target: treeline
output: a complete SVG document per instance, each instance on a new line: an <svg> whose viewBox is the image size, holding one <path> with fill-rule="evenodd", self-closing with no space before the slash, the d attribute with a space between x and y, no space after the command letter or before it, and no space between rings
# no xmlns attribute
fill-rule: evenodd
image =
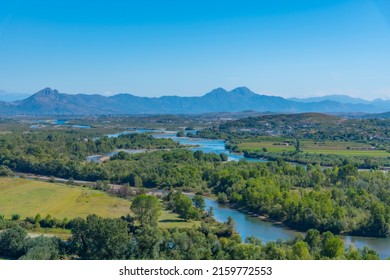
<svg viewBox="0 0 390 280"><path fill-rule="evenodd" d="M106 180L108 176L101 174L96 175L100 170L92 165L84 164L87 156L94 154L102 154L110 152L116 149L155 149L178 148L180 145L170 139L156 139L147 134L129 134L116 137L87 138L88 132L71 130L59 131L48 130L46 131L41 131L22 133L16 132L0 135L0 164L8 167L15 171L33 173L43 175L65 178L82 179L94 181L99 179ZM6 170L0 170L3 174Z"/></svg>
<svg viewBox="0 0 390 280"><path fill-rule="evenodd" d="M139 148L150 149L177 148L181 145L169 139L157 139L148 134L126 134L115 137L91 137L89 132L73 130L40 130L38 131L5 133L0 135L0 149L2 161L10 161L19 159L22 161L27 161L44 163L49 160L57 160L61 161L70 160L76 161L79 160L84 161L88 155L107 153L117 149L135 149Z"/></svg>
<svg viewBox="0 0 390 280"><path fill-rule="evenodd" d="M291 162L302 164L310 164L314 165L318 164L322 166L327 167L339 166L347 161L351 163L357 167L363 169L378 169L382 166L390 166L390 160L386 157L380 157L358 156L349 156L333 154L311 154L303 152L282 152L282 153L263 151L244 151L244 156L248 158L266 158L269 160L276 160L281 158L286 161Z"/></svg>
<svg viewBox="0 0 390 280"><path fill-rule="evenodd" d="M238 234L232 231L223 230L230 225L203 222L200 227L187 229L162 229L147 223L141 226L130 216L117 219L103 218L91 215L84 219L78 218L71 221L71 236L66 242L54 237L46 237L42 236L34 238L28 237L26 230L16 225L0 232L0 257L11 259L47 260L60 259L85 259L102 260L125 259L165 259L181 260L215 259L222 260L229 259L246 260L264 259L277 260L306 259L379 259L378 253L368 248L358 249L351 247L345 248L341 239L329 232L321 234L315 230L308 231L305 237L300 237L286 242L280 241L263 244L260 239L253 237L248 238L243 242Z"/></svg>

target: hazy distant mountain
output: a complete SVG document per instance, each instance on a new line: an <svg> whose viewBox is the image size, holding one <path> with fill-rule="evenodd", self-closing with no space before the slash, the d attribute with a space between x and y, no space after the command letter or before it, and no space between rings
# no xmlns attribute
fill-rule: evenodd
<svg viewBox="0 0 390 280"><path fill-rule="evenodd" d="M376 99L371 101L362 99L360 98L355 98L345 95L328 95L320 97L298 98L289 98L288 100L299 102L307 103L311 102L334 101L341 103L348 104L358 104L356 105L362 104L371 105L375 111L376 112L384 112L390 110L390 100ZM362 110L361 112L367 112Z"/></svg>
<svg viewBox="0 0 390 280"><path fill-rule="evenodd" d="M140 97L129 94L119 94L109 97L100 95L72 94L60 93L56 90L46 88L22 100L11 102L0 102L0 114L57 115L68 114L81 115L104 114L194 114L218 112L238 112L250 110L260 112L287 112L291 113L304 112L345 113L355 112L378 113L389 111L390 107L386 102L354 103L346 103L330 100L303 102L285 99L281 97L256 94L244 86L230 91L220 88L215 89L205 95L197 97L164 96L157 98Z"/></svg>
<svg viewBox="0 0 390 280"><path fill-rule="evenodd" d="M0 89L0 101L11 102L18 100L20 100L26 98L30 96L30 94L18 93L10 93Z"/></svg>
<svg viewBox="0 0 390 280"><path fill-rule="evenodd" d="M334 101L342 103L359 104L367 104L371 103L370 101L359 98L355 98L345 95L328 95L319 97L299 98L288 98L288 100L290 100L300 102L306 102L304 103L313 102L330 101Z"/></svg>
<svg viewBox="0 0 390 280"><path fill-rule="evenodd" d="M372 114L369 114L362 116L362 118L371 119L377 118L382 119L390 119L390 111L388 112Z"/></svg>

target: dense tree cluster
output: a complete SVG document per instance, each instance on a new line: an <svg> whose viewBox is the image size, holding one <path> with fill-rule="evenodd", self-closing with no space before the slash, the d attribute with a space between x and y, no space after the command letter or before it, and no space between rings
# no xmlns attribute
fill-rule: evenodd
<svg viewBox="0 0 390 280"><path fill-rule="evenodd" d="M47 237L41 236L33 238L28 237L25 229L15 225L0 232L0 257L4 257L10 259L18 259L41 260L53 260L63 258L66 245L66 243L55 237Z"/></svg>
<svg viewBox="0 0 390 280"><path fill-rule="evenodd" d="M305 237L300 237L286 242L280 241L263 244L259 238L251 237L243 242L238 234L234 230L226 231L229 222L221 224L203 222L199 228L176 229L161 229L147 223L137 226L127 218L116 219L102 218L91 214L85 219L78 218L71 221L72 236L65 242L57 238L40 236L34 238L28 237L26 231L22 228L15 226L0 232L0 257L12 259L42 259L46 260L59 259L95 259L99 260L120 259L189 259L193 260L202 259L236 259L240 260L261 259L283 260L296 259L378 259L377 253L367 248L359 249L352 247L345 248L340 238L329 232L321 234L315 230L308 231Z"/></svg>
<svg viewBox="0 0 390 280"><path fill-rule="evenodd" d="M270 152L265 149L261 151L243 151L245 158L265 158L273 161L278 159L282 159L289 162L303 164L314 164L312 165L320 164L318 165L329 167L342 165L343 163L347 161L362 169L378 169L382 166L390 167L390 162L388 157L381 157L359 156L351 156L332 154L319 154L303 152L299 153L294 151L295 152L284 152L280 153L274 152Z"/></svg>
<svg viewBox="0 0 390 280"><path fill-rule="evenodd" d="M205 208L205 203L203 197L199 195L194 196L192 199L188 196L180 192L181 191L175 192L172 189L166 197L167 204L167 208L180 215L178 216L186 220L197 219L201 217Z"/></svg>
<svg viewBox="0 0 390 280"><path fill-rule="evenodd" d="M148 134L136 134L138 133L120 135L117 137L91 137L89 132L73 130L38 130L40 131L20 132L13 132L0 135L0 142L1 160L6 166L23 168L22 164L29 164L39 163L43 164L49 161L58 161L62 162L73 161L84 161L87 155L99 154L111 152L116 149L135 149L139 148L150 149L177 148L180 145L170 139L157 139Z"/></svg>
<svg viewBox="0 0 390 280"><path fill-rule="evenodd" d="M88 155L109 153L116 149L136 149L141 147L144 149L155 149L176 148L180 146L170 139L156 139L147 134L128 134L110 138L109 137L93 138L88 137L90 134L83 131L67 130L65 131L44 130L40 131L23 133L17 132L0 135L0 172L4 175L9 175L9 171L6 167L19 172L26 172L38 174L65 178L84 179L94 181L108 177L103 170L94 167L93 164L86 164L85 160Z"/></svg>
<svg viewBox="0 0 390 280"><path fill-rule="evenodd" d="M223 169L212 173L209 178L208 183L215 193L226 194L225 201L239 207L243 207L252 212L267 216L274 220L281 221L294 228L305 230L313 228L323 231L331 231L335 233L347 233L372 236L388 236L390 232L389 222L390 218L389 190L390 178L389 174L378 171L360 172L353 165L348 164L330 169L323 169L318 166L307 166L306 170L301 166L293 166L282 161L263 164L240 163L225 165ZM219 194L218 198L224 196Z"/></svg>

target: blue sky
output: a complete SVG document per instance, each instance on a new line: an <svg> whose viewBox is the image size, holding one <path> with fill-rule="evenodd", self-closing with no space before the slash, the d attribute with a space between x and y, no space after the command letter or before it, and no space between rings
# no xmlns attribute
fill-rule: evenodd
<svg viewBox="0 0 390 280"><path fill-rule="evenodd" d="M144 0L132 1L76 1L72 0L62 1L37 0L33 1L0 0L0 88L9 92L22 92L33 93L44 87L49 86L68 93L93 93L110 94L124 92L145 96L177 95L188 96L201 95L217 87L223 87L229 90L239 86L246 86L258 93L288 97L318 96L328 94L343 94L370 99L377 98L390 98L390 1L384 0L321 0L311 1L275 0L175 1L171 0L159 1Z"/></svg>

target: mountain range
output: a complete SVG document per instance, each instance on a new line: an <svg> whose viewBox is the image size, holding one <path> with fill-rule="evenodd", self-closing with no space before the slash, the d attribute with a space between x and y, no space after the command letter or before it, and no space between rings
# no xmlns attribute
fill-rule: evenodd
<svg viewBox="0 0 390 280"><path fill-rule="evenodd" d="M245 87L239 87L230 91L221 88L217 88L202 96L196 97L165 96L152 98L141 97L126 93L110 96L82 94L66 94L50 88L43 89L24 99L10 102L0 101L0 115L88 115L111 114L195 114L215 112L238 112L250 110L261 112L275 112L292 113L311 112L334 113L352 113L356 112L373 113L382 113L390 111L390 100L378 100L370 101L337 95L319 98L296 99L287 99L280 97L257 94Z"/></svg>

